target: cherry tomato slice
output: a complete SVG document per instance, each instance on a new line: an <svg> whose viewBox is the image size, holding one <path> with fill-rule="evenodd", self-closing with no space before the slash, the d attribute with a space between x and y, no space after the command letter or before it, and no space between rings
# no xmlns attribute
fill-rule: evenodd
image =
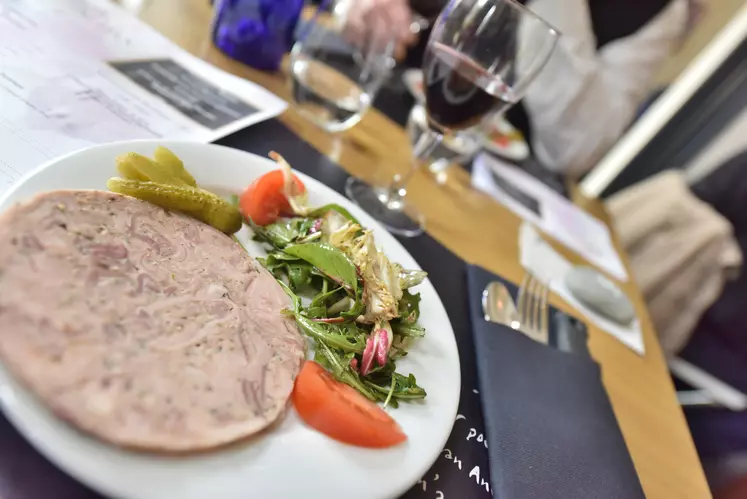
<svg viewBox="0 0 747 499"><path fill-rule="evenodd" d="M242 194L239 201L239 208L244 217L251 220L258 225L262 226L275 222L279 216L289 216L293 215L292 209L283 191L284 182L283 171L275 170L264 175L255 180ZM306 188L298 177L293 175L299 193L305 192Z"/></svg>
<svg viewBox="0 0 747 499"><path fill-rule="evenodd" d="M376 448L390 447L404 442L407 438L394 420L382 409L349 386L336 380L319 364L313 361L306 361L295 383L292 399L298 413L308 425L332 438L342 442L363 447Z"/></svg>

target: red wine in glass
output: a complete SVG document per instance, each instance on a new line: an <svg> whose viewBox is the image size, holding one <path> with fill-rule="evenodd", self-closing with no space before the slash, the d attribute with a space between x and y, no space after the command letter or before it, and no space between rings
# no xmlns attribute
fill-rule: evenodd
<svg viewBox="0 0 747 499"><path fill-rule="evenodd" d="M437 42L428 45L423 67L426 108L430 124L440 132L465 129L477 124L489 113L501 112L510 107L518 100L509 86L498 77L489 73L478 64L459 52Z"/></svg>

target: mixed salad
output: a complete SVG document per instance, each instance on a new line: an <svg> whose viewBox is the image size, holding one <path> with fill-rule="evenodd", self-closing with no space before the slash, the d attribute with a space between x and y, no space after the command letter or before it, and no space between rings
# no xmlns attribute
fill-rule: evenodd
<svg viewBox="0 0 747 499"><path fill-rule="evenodd" d="M426 273L420 270L408 270L391 261L376 246L372 232L362 226L345 208L334 204L316 208L308 206L305 186L292 172L287 162L274 152L270 154L282 168L267 174L255 181L238 200L240 210L251 226L255 239L268 245L268 256L260 261L278 280L292 299L293 308L287 312L293 315L301 330L315 341L315 360L338 380L350 386L369 400L396 407L399 402L424 398L427 392L416 383L415 375L396 372L396 361L406 355L413 341L426 333L418 324L420 295L411 289L425 280Z"/></svg>

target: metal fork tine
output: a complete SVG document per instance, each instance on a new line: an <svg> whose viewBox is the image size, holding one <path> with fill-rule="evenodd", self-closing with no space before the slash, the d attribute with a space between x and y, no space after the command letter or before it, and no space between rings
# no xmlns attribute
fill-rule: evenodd
<svg viewBox="0 0 747 499"><path fill-rule="evenodd" d="M523 281L522 286L524 297L524 302L520 313L521 317L521 329L531 338L535 339L536 336L533 316L533 312L535 301L535 292L534 294L535 281L534 276L527 272Z"/></svg>
<svg viewBox="0 0 747 499"><path fill-rule="evenodd" d="M543 283L542 284L541 306L540 325L540 334L544 343L547 344L549 339L549 303L548 305L550 288L549 283Z"/></svg>
<svg viewBox="0 0 747 499"><path fill-rule="evenodd" d="M541 325L540 320L541 304L542 284L535 276L533 279L532 295L533 299L531 327L535 336L539 336L541 333Z"/></svg>
<svg viewBox="0 0 747 499"><path fill-rule="evenodd" d="M527 277L526 290L526 302L525 313L523 317L523 321L522 326L524 330L530 334L530 336L534 336L533 331L532 314L532 310L534 302L534 295L533 291L534 283L534 279L532 275L528 273Z"/></svg>
<svg viewBox="0 0 747 499"><path fill-rule="evenodd" d="M547 344L549 333L549 310L548 306L549 292L549 286L545 283L530 273L526 273L520 286L517 307L519 316L520 328L524 333L537 341Z"/></svg>
<svg viewBox="0 0 747 499"><path fill-rule="evenodd" d="M527 286L529 282L529 274L525 274L525 275L519 288L518 299L517 307L519 315L519 321L522 326L526 321L527 316L526 312L527 298Z"/></svg>

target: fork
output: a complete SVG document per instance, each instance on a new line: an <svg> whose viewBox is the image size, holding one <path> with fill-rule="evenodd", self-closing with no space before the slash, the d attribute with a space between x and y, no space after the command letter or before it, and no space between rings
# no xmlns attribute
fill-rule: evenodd
<svg viewBox="0 0 747 499"><path fill-rule="evenodd" d="M548 314L549 316L548 306L549 286L530 273L527 273L522 282L519 289L517 309L518 307L518 313L519 329L536 341L548 345L549 337Z"/></svg>

